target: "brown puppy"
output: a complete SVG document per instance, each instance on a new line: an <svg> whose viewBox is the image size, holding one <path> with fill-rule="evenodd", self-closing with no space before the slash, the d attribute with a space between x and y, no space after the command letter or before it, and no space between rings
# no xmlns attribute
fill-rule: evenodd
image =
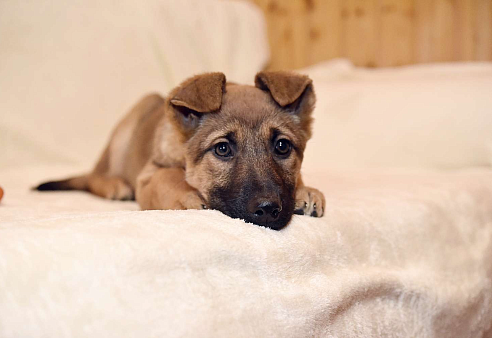
<svg viewBox="0 0 492 338"><path fill-rule="evenodd" d="M311 134L312 111L316 102L311 80L306 76L288 72L261 72L256 75L255 86L250 86L227 83L223 73L210 73L196 76L185 81L171 92L166 99L156 94L144 97L117 126L106 149L92 172L83 176L41 184L36 190L85 190L102 197L121 200L136 198L142 209L216 209L232 217L275 229L282 229L290 220L293 213L321 217L324 211L324 195L317 190L303 185L300 172L304 149Z"/></svg>

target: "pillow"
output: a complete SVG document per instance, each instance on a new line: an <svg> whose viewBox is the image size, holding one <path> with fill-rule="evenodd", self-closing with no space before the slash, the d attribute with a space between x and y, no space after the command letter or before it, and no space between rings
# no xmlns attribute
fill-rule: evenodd
<svg viewBox="0 0 492 338"><path fill-rule="evenodd" d="M303 170L312 171L322 171L328 168L370 168L393 167L418 168L456 168L472 166L491 166L492 159L492 63L466 63L419 65L397 68L369 70L354 67L347 60L337 60L301 70L313 79L317 96L313 139L308 143Z"/></svg>

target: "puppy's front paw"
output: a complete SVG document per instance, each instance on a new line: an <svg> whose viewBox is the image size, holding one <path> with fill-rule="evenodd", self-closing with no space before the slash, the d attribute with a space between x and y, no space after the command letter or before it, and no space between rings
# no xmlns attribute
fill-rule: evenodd
<svg viewBox="0 0 492 338"><path fill-rule="evenodd" d="M314 217L322 217L324 213L325 201L324 195L319 190L309 187L304 186L297 189L296 193L295 214L304 215L308 215Z"/></svg>
<svg viewBox="0 0 492 338"><path fill-rule="evenodd" d="M207 209L207 207L205 203L198 192L196 191L190 191L183 195L183 196L180 201L183 207L183 209Z"/></svg>
<svg viewBox="0 0 492 338"><path fill-rule="evenodd" d="M119 178L108 178L104 180L104 185L101 185L101 190L104 195L103 197L108 199L121 201L128 200L134 200L134 192L130 185L129 186L126 182Z"/></svg>

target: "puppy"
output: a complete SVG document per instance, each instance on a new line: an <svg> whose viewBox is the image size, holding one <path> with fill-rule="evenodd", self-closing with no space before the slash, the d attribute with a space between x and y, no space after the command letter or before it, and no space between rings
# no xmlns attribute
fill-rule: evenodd
<svg viewBox="0 0 492 338"><path fill-rule="evenodd" d="M231 217L274 229L280 229L287 225L294 213L319 217L323 216L325 200L321 191L303 185L300 170L306 143L311 136L312 111L316 102L312 82L307 76L288 72L259 72L255 78L255 86L227 83L223 73L209 73L192 77L170 92L166 99L156 94L148 95L138 102L116 127L106 148L92 172L85 175L64 180L44 183L34 189L41 190L84 190L105 198L119 200L136 199L142 209L216 209Z"/></svg>

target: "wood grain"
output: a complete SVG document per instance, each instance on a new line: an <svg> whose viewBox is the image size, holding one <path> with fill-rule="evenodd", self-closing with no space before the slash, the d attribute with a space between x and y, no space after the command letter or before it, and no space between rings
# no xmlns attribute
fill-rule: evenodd
<svg viewBox="0 0 492 338"><path fill-rule="evenodd" d="M358 66L374 67L395 66L419 63L457 61L492 60L492 0L250 0L258 5L265 12L272 55L270 69L296 69L334 58L344 57L349 59Z"/></svg>

